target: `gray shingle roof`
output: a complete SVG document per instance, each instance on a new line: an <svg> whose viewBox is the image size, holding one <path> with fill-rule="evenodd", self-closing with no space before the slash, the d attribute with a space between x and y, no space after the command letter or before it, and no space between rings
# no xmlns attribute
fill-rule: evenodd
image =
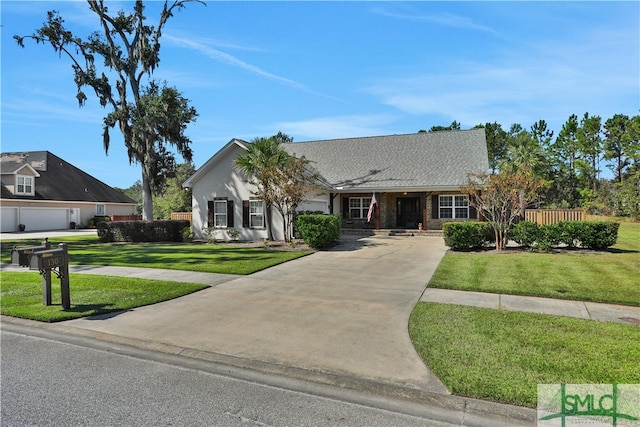
<svg viewBox="0 0 640 427"><path fill-rule="evenodd" d="M15 196L3 186L2 191L2 198L17 199L46 200L75 201L119 203L137 203L121 192L109 186L53 154L47 151L32 151L16 153L2 153L1 158L2 174L14 173L27 163L41 175L35 179L35 196Z"/></svg>
<svg viewBox="0 0 640 427"><path fill-rule="evenodd" d="M462 131L425 132L410 134L315 141L285 144L286 150L291 154L311 160L311 164L331 186L339 190L403 190L410 189L433 190L458 187L466 183L469 173L487 173L489 169L486 141L484 129L473 129Z"/></svg>

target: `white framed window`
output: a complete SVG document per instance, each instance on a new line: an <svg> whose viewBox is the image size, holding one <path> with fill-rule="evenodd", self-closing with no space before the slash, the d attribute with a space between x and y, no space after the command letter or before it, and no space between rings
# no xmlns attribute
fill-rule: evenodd
<svg viewBox="0 0 640 427"><path fill-rule="evenodd" d="M33 180L33 176L17 175L16 190L16 194L29 195L34 195Z"/></svg>
<svg viewBox="0 0 640 427"><path fill-rule="evenodd" d="M214 227L227 227L227 199L223 200L214 200Z"/></svg>
<svg viewBox="0 0 640 427"><path fill-rule="evenodd" d="M468 196L464 195L439 195L439 219L469 219L469 209Z"/></svg>
<svg viewBox="0 0 640 427"><path fill-rule="evenodd" d="M264 228L264 201L260 200L249 200L249 222L250 228Z"/></svg>
<svg viewBox="0 0 640 427"><path fill-rule="evenodd" d="M106 209L104 204L97 204L96 207L96 216L106 216Z"/></svg>
<svg viewBox="0 0 640 427"><path fill-rule="evenodd" d="M349 218L366 218L368 213L369 207L371 201L371 197L349 197Z"/></svg>

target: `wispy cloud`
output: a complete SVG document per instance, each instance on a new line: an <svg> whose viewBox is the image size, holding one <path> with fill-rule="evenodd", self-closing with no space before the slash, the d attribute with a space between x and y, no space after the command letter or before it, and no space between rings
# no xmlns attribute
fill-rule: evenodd
<svg viewBox="0 0 640 427"><path fill-rule="evenodd" d="M306 85L297 81L280 76L269 72L261 68L241 60L234 56L213 47L207 41L198 41L194 39L184 38L168 35L164 35L163 37L177 45L194 50L216 61L235 67L239 68L256 75L288 86L308 93L332 99L339 99L313 90Z"/></svg>
<svg viewBox="0 0 640 427"><path fill-rule="evenodd" d="M394 12L384 8L377 7L372 10L373 12L379 15L397 19L422 22L427 22L449 27L469 30L486 32L497 35L499 34L493 29L487 26L478 23L467 17L450 13L443 13L427 15L416 15Z"/></svg>
<svg viewBox="0 0 640 427"><path fill-rule="evenodd" d="M308 140L343 138L353 136L363 136L380 135L386 133L384 125L395 121L397 116L389 114L375 114L371 115L350 115L327 117L312 118L307 120L280 122L275 125L275 129L282 129L282 131L288 134L297 136L296 140L301 137Z"/></svg>
<svg viewBox="0 0 640 427"><path fill-rule="evenodd" d="M506 126L517 122L527 126L540 119L563 124L571 113L580 115L587 112L604 116L620 113L637 114L640 85L638 80L639 64L637 34L633 35L623 31L599 31L570 42L560 43L556 40L538 41L520 46L520 50L502 53L497 57L488 52L486 62L452 61L445 70L387 78L379 78L364 90L379 98L382 103L412 115L440 115L470 126L488 121L497 121Z"/></svg>

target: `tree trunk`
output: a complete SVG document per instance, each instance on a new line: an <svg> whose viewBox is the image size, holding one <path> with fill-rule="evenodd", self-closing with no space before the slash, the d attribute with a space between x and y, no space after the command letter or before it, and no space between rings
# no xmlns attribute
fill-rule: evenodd
<svg viewBox="0 0 640 427"><path fill-rule="evenodd" d="M272 225L272 206L270 205L265 207L266 222L267 226L268 238L270 240L274 240L273 238Z"/></svg>
<svg viewBox="0 0 640 427"><path fill-rule="evenodd" d="M143 166L142 181L142 199L143 203L142 218L144 220L153 220L153 205L152 194L151 190L150 181L146 172Z"/></svg>

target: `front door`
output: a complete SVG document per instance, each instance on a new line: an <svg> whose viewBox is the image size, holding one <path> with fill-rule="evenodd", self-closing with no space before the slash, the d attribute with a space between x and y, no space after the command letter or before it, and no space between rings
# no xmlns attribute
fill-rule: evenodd
<svg viewBox="0 0 640 427"><path fill-rule="evenodd" d="M420 210L420 198L416 197L406 197L404 198L397 198L397 206L396 213L397 220L396 227L403 228L418 229L418 223L422 222Z"/></svg>

